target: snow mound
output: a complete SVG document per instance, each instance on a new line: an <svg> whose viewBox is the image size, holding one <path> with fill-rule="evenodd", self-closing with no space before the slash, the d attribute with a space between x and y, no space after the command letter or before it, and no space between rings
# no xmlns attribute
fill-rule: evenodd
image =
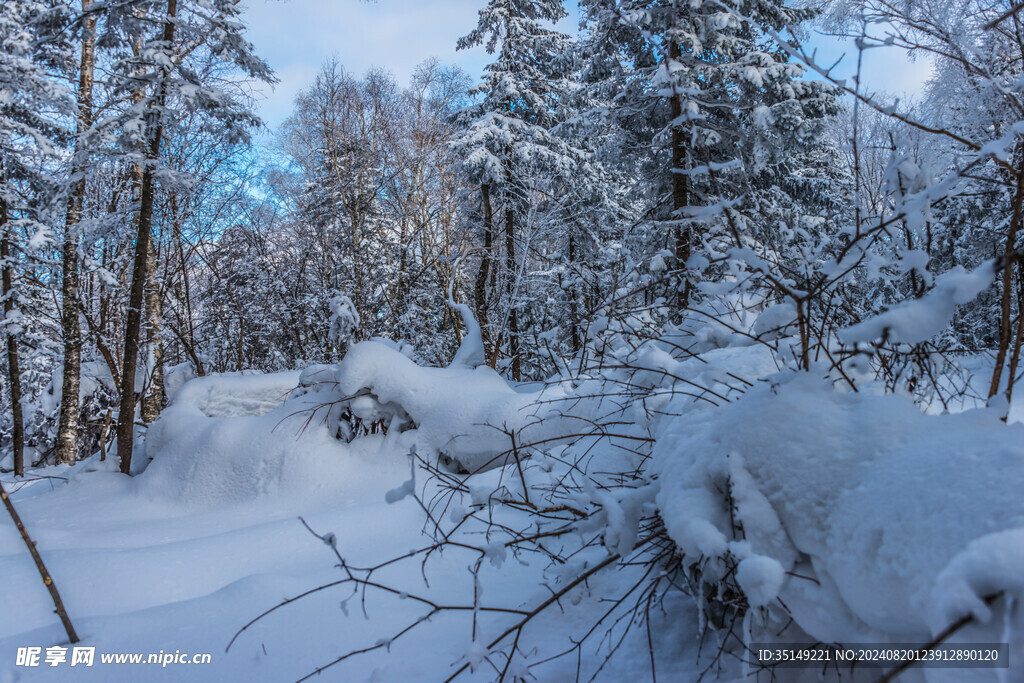
<svg viewBox="0 0 1024 683"><path fill-rule="evenodd" d="M183 505L202 506L233 504L269 497L328 497L347 504L382 501L385 492L401 482L408 474L407 458L396 452L381 452L379 441L371 440L358 446L342 443L325 427L320 404L300 395L281 403L298 383L298 371L265 375L234 375L205 377L186 382L147 432L144 452L152 461L137 481L143 494L172 499Z"/></svg>
<svg viewBox="0 0 1024 683"><path fill-rule="evenodd" d="M206 416L212 418L263 415L284 402L291 391L297 386L300 372L294 371L268 374L229 373L203 377L184 382L173 397L175 404L192 404Z"/></svg>
<svg viewBox="0 0 1024 683"><path fill-rule="evenodd" d="M961 616L973 614L986 627L989 641L1006 641L1003 619L992 619L982 599L1001 590L1018 602L1024 597L1024 499L1018 485L1024 478L1024 425L1005 425L992 411L978 410L954 415L926 416L908 399L891 395L843 394L808 374L792 374L756 388L737 401L721 408L695 408L661 423L653 456L660 483L658 502L669 535L688 558L708 557L704 575L712 582L725 579L732 569L751 606L770 605L794 620L811 637L827 642L926 642ZM1024 640L1018 623L1011 657L1024 655Z"/></svg>
<svg viewBox="0 0 1024 683"><path fill-rule="evenodd" d="M511 456L511 432L520 445L555 436L565 429L563 416L557 411L557 404L538 403L541 392L519 392L492 369L485 366L472 368L460 363L444 368L419 366L395 348L380 341L367 341L353 345L338 366L316 366L303 371L297 394L328 407L327 423L339 438L350 440L358 436L352 424L376 425L407 452L414 448L424 456L438 455L455 461L468 472L476 472L503 465ZM548 389L543 398L553 400L564 394Z"/></svg>

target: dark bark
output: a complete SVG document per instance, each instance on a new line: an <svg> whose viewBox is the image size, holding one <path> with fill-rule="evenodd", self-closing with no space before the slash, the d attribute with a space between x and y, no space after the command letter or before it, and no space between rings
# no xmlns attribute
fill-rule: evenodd
<svg viewBox="0 0 1024 683"><path fill-rule="evenodd" d="M691 235L689 225L683 225L681 210L689 204L687 177L679 171L685 169L686 155L683 132L679 126L674 124L672 131L672 193L674 253L677 267L682 273L691 253ZM679 288L676 295L676 308L681 311L687 307L689 298L689 282L684 280L679 283ZM682 115L681 95L674 91L670 99L670 114L674 122ZM680 57L680 46L674 41L670 41L669 57L674 60Z"/></svg>
<svg viewBox="0 0 1024 683"><path fill-rule="evenodd" d="M239 315L238 324L239 322L236 350L236 370L240 371L244 369L244 345L245 323L245 319L243 315Z"/></svg>
<svg viewBox="0 0 1024 683"><path fill-rule="evenodd" d="M475 282L474 295L477 319L480 325L483 337L487 325L486 296L487 282L491 266L493 243L493 215L490 197L490 185L484 182L481 186L481 192L484 215L484 242L480 265ZM485 336L484 340L486 349L488 340ZM491 355L485 352L485 358Z"/></svg>
<svg viewBox="0 0 1024 683"><path fill-rule="evenodd" d="M93 0L82 0L82 10L87 16L82 44L77 102L77 133L72 168L73 186L67 209L65 223L65 235L62 251L62 329L64 345L63 374L56 452L56 461L74 465L78 457L78 430L80 414L81 331L79 321L79 276L77 227L81 220L84 202L86 155L84 136L91 124L93 104L93 80L96 15L89 12Z"/></svg>
<svg viewBox="0 0 1024 683"><path fill-rule="evenodd" d="M12 407L13 468L15 476L24 476L24 426L18 346L16 335L8 330L6 343ZM14 308L13 266L7 225L8 215L6 200L0 199L0 260L3 264L2 279L3 307L5 318L9 319L13 318Z"/></svg>
<svg viewBox="0 0 1024 683"><path fill-rule="evenodd" d="M515 243L515 227L514 212L510 206L506 210L505 236L506 240L506 266L508 273L508 284L507 289L509 301L509 320L508 324L509 336L510 378L518 382L521 378L521 362L518 345L519 337L517 308L515 298L515 289L517 273Z"/></svg>
<svg viewBox="0 0 1024 683"><path fill-rule="evenodd" d="M570 231L568 239L568 259L570 266L570 272L573 279L569 289L571 327L571 349L574 356L578 353L581 347L582 341L580 337L580 329L579 292L577 281L579 274L576 268L576 242L574 232Z"/></svg>
<svg viewBox="0 0 1024 683"><path fill-rule="evenodd" d="M127 314L122 367L120 404L117 431L117 450L121 473L130 474L134 441L134 417L136 402L135 377L138 361L140 335L151 234L154 203L154 165L159 156L163 134L162 111L166 103L167 93L166 79L158 85L159 89L149 113L156 121L153 127L145 166L141 177L140 200L134 262ZM177 0L167 0L167 19L164 24L162 39L165 46L172 46L174 39L174 19L177 7Z"/></svg>
<svg viewBox="0 0 1024 683"><path fill-rule="evenodd" d="M1022 219L1022 205L1024 205L1024 168L1016 176L1016 188L1012 206L1012 215L1007 234L1002 267L1000 321L1000 333L995 364L988 395L989 399L998 392L1001 384L1001 378L1011 341L1012 331L1012 290L1014 270L1018 264L1015 255L1015 245ZM1012 383L1014 377L1010 377L1008 382Z"/></svg>

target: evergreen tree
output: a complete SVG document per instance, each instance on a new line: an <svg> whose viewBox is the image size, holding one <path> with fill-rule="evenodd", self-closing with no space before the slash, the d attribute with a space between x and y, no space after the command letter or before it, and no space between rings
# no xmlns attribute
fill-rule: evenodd
<svg viewBox="0 0 1024 683"><path fill-rule="evenodd" d="M560 120L559 102L569 87L573 54L569 36L545 27L543 22L555 22L567 15L560 0L493 0L480 10L477 27L457 43L460 49L482 44L496 59L486 67L483 82L471 92L482 96L481 102L461 112L466 129L454 143L469 180L480 188L484 227L483 252L475 286L477 310L484 324L490 323L491 358L495 358L502 339L507 339L510 377L517 380L522 376L519 298L523 293L520 288L525 263L521 248L517 246L531 207L533 183L542 178L580 178L586 155L550 131ZM494 283L498 270L502 271L504 301L502 322L487 319L499 294L492 285L489 298L485 296L488 283ZM503 246L504 262L497 258ZM503 222L500 235L495 222Z"/></svg>
<svg viewBox="0 0 1024 683"><path fill-rule="evenodd" d="M655 218L651 243L667 250L668 266L681 277L691 256L728 223L744 223L743 230L757 229L731 211L758 205L758 192L780 187L793 168L787 161L820 138L823 118L837 112L834 88L820 82L799 80L804 70L763 30L797 25L811 16L808 11L789 8L774 0L746 0L728 8L714 0L690 2L671 0L584 0L584 53L588 62L582 76L599 113L619 129L609 142L632 177L655 178L634 190L644 205L641 215ZM689 304L694 272L686 278L672 280L674 306L683 309Z"/></svg>

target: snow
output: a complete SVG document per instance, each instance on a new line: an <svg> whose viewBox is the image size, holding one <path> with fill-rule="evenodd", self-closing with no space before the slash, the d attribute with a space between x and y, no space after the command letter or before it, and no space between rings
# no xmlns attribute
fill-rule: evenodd
<svg viewBox="0 0 1024 683"><path fill-rule="evenodd" d="M599 393L600 379L512 386L487 366L422 367L384 340L355 343L340 363L266 375L236 373L185 380L145 437L139 475L124 477L113 459L39 471L54 478L15 484L14 499L49 565L85 643L105 652L211 652L214 663L189 671L189 680L295 680L350 650L382 645L329 671L328 680L426 680L471 662L466 680L493 680L489 640L512 622L474 610L439 614L402 637L394 636L425 613L421 595L437 604L464 605L483 595L486 603L526 609L611 555L630 558L655 510L687 563L700 565L704 584L730 583L751 607L742 625L747 639L774 638L791 616L795 624L781 637L841 643L928 641L963 616L974 620L957 638L1011 643L1011 659L1024 656L1020 603L1024 596L1024 497L1024 424L1004 424L992 408L928 416L909 400L865 383L843 393L815 372L780 372L772 349L731 334L718 340L727 345L678 359L669 343L651 342L629 352L631 385L649 394L624 414L623 434L654 433L653 471L615 488L586 477L560 503L591 512L564 542L565 563L511 548L503 531L532 518L495 501L537 498L584 467L607 473L640 466L611 440L582 439L576 447L588 460L576 459L563 439L603 408L585 397ZM623 586L643 579L644 565L625 563L572 589L556 609L533 622L511 666L547 682L575 677L575 657L538 663L569 646ZM0 649L61 643L64 636L14 528L0 527L0 571L12 588L0 625ZM225 645L247 621L289 597L344 578L345 567L370 567L432 544L423 502L454 497L431 514L458 530L455 549L381 567L373 581L395 589L356 594L342 585L291 604L253 625L225 652ZM688 595L670 591L652 637L662 669L685 681L698 678L698 618ZM648 666L647 634L638 628L620 658L600 672L599 681L633 677ZM452 475L461 490L447 494L420 465L447 459L476 474ZM133 680L133 669L107 666L82 671L83 680ZM0 679L34 680L58 674L0 664ZM745 318L786 325L792 311L783 304ZM957 671L927 670L918 680L945 681ZM523 461L508 461L514 431ZM593 673L602 661L591 650L583 666ZM170 667L152 680L180 680L181 673ZM743 675L727 665L717 679ZM192 372L184 366L169 374L183 380Z"/></svg>
<svg viewBox="0 0 1024 683"><path fill-rule="evenodd" d="M425 595L441 604L465 604L486 585L491 604L532 605L548 598L546 562L511 553L497 537L488 542L476 580L468 570L475 555L457 549L380 568L373 579L402 590L353 595L351 587L339 586L297 601L251 626L225 651L230 639L250 620L283 600L343 577L334 550L353 566L372 566L426 545L423 510L410 494L429 496L410 475L409 451L390 434L368 434L345 444L319 409L324 393L295 386L332 373L346 385L370 384L381 398L401 398L421 424L440 429L430 401L465 396L468 403L490 399L499 409L520 408L532 395L517 393L489 369L419 368L389 345L368 341L349 352L360 363L268 375L241 374L201 377L185 383L145 436L145 471L132 478L117 473L114 459L45 469L34 473L60 478L6 483L60 589L84 645L103 653L211 652L212 664L187 668L97 665L73 673L82 681L187 680L193 681L296 680L352 649L388 645L370 655L353 658L324 673L325 680L431 680L449 675L452 664L470 658L481 665L465 681L493 680L485 644L509 623L466 612L440 614L402 639L393 636L425 612L413 595ZM14 667L13 653L20 647L57 645L67 640L13 525L0 525L0 571L8 588L0 625L0 650L13 654L0 662L0 680L63 680L68 669ZM532 648L514 659L513 668L545 680L566 680L575 675L576 657L537 662L572 646L566 628L585 629L605 607L577 600L532 621L525 636ZM695 678L696 642L689 627L673 622L653 638L673 659L659 666ZM597 680L613 681L649 665L645 637L638 629L627 641L624 656L604 669ZM486 406L451 406L466 423L446 422L465 432ZM474 476L475 488L492 493L501 486L501 469ZM594 577L590 590L613 591L622 575ZM587 649L582 663L592 674L603 660ZM528 482L548 473L538 463L529 462ZM626 568L625 576L640 577L641 568ZM437 434L429 430L416 441L431 441ZM321 538L305 530L300 516Z"/></svg>
<svg viewBox="0 0 1024 683"><path fill-rule="evenodd" d="M330 320L329 339L335 343L348 343L360 326L361 322L360 317L355 305L350 298L342 294L338 293L329 300Z"/></svg>
<svg viewBox="0 0 1024 683"><path fill-rule="evenodd" d="M283 403L292 389L296 388L300 373L296 371L260 375L237 373L226 373L184 381L177 376L182 373L191 374L188 369L175 368L170 375L178 386L167 390L172 398L172 404L183 408L187 406L195 409L210 418L244 416L256 416L264 414ZM186 388L179 396L177 389Z"/></svg>
<svg viewBox="0 0 1024 683"><path fill-rule="evenodd" d="M363 618L345 619L335 599L302 602L285 615L260 626L225 654L224 649L234 632L260 612L284 598L338 577L326 548L295 519L301 513L315 529L337 529L345 548L364 562L417 543L419 520L406 509L384 517L377 506L332 509L303 503L301 498L281 498L204 513L186 510L165 497L155 500L118 474L99 472L76 476L69 485L50 491L46 484L35 484L17 502L58 584L83 643L102 652L211 652L213 664L188 668L187 681L294 680L334 658L341 642L365 642ZM0 529L0 565L9 588L4 597L8 607L0 619L0 647L11 654L21 646L48 646L67 641L34 568L12 526ZM138 667L99 665L73 672L77 681L184 680L180 668ZM69 670L14 668L13 654L0 665L0 680L64 680ZM416 677L423 669L446 665L442 655L404 664L398 656L387 664L396 675ZM356 681L367 678L374 667L368 662L358 668ZM441 643L430 644L442 653ZM338 493L355 493L356 487Z"/></svg>
<svg viewBox="0 0 1024 683"><path fill-rule="evenodd" d="M485 352L480 328L478 323L467 305L463 304L457 304L449 299L449 304L454 311L458 312L467 328L467 333L463 338L452 362L450 367L465 367L471 369L483 365L485 361Z"/></svg>
<svg viewBox="0 0 1024 683"><path fill-rule="evenodd" d="M797 321L797 314L796 307L789 301L768 307L758 316L752 328L753 334L765 341L776 339L785 335L788 327L790 332Z"/></svg>
<svg viewBox="0 0 1024 683"><path fill-rule="evenodd" d="M975 410L953 415L927 416L903 396L877 395L867 386L858 393L840 393L811 373L779 375L723 408L696 407L662 422L654 455L660 488L657 501L670 535L688 557L708 557L707 574L722 579L729 570L728 553L740 560L736 578L753 606L786 604L798 626L813 640L829 642L926 642L955 620L971 613L988 622L979 600L996 591L1024 599L1021 576L1024 523L1024 500L1019 491L1024 475L1024 424L1005 425L991 410ZM985 634L990 641L1001 641L1003 622L997 618ZM1024 641L1017 623L1012 658L1024 655ZM721 493L732 490L732 511Z"/></svg>
<svg viewBox="0 0 1024 683"><path fill-rule="evenodd" d="M379 444L366 443L364 448L348 447L335 439L322 422L313 419L319 404L306 395L284 401L300 379L299 371L263 375L222 375L195 379L185 384L146 434L145 453L153 461L138 479L139 487L154 497L171 498L180 504L201 507L249 502L267 495L286 495L334 497L339 489L352 488L353 502L383 499L387 487L382 484L389 472L407 472L407 463L396 453L378 453Z"/></svg>
<svg viewBox="0 0 1024 683"><path fill-rule="evenodd" d="M985 535L973 541L952 559L938 576L934 593L935 601L929 614L934 631L965 615L971 615L982 623L990 623L992 611L981 598L1003 591L1011 595L1019 596L1024 594L1024 528L1017 528Z"/></svg>
<svg viewBox="0 0 1024 683"><path fill-rule="evenodd" d="M996 273L994 261L990 260L983 263L972 271L966 272L962 266L957 266L936 278L934 288L920 298L903 301L887 311L867 320L842 330L839 334L841 341L848 344L874 341L885 336L890 341L906 342L911 344L926 341L947 328L958 306L970 302L991 284Z"/></svg>
<svg viewBox="0 0 1024 683"><path fill-rule="evenodd" d="M392 425L393 447L405 452L415 449L426 457L444 456L458 462L466 471L475 472L502 465L509 457L512 443L506 432L518 430L520 443L525 444L555 435L567 429L555 406L546 409L538 406L538 392L518 392L488 366L466 367L460 362L447 368L421 367L393 347L376 341L355 344L336 368L319 368L305 372L300 383L309 391L310 401L339 406L333 411L321 411L334 429L340 429L341 408L346 407L366 422L382 421ZM468 334L464 342L476 347ZM544 397L558 398L555 390Z"/></svg>
<svg viewBox="0 0 1024 683"><path fill-rule="evenodd" d="M748 600L751 607L763 607L769 605L777 598L785 577L785 571L780 563L775 559L765 556L750 556L740 561L737 568L737 580Z"/></svg>

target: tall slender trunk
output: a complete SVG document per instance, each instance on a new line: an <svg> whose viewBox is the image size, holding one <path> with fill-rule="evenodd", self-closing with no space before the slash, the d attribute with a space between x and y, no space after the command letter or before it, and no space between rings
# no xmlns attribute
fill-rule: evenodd
<svg viewBox="0 0 1024 683"><path fill-rule="evenodd" d="M159 414L162 407L163 393L163 377L162 368L163 346L161 337L162 321L162 305L159 282L157 280L157 254L151 239L146 268L145 299L148 321L146 333L146 346L148 354L147 364L150 374L148 391L142 403L141 413L142 421L147 424L153 422Z"/></svg>
<svg viewBox="0 0 1024 683"><path fill-rule="evenodd" d="M1015 256L1015 244L1022 220L1022 207L1024 207L1024 167L1017 172L1016 180L1017 184L1013 201L1011 221L1008 230L1004 252L1000 314L1000 335L995 364L988 394L989 399L998 393L1001 385L1001 378L1010 345L1012 333L1012 287L1014 270L1017 264ZM1014 379L1011 375L1008 382L1012 383Z"/></svg>
<svg viewBox="0 0 1024 683"><path fill-rule="evenodd" d="M408 281L408 255L409 249L408 212L404 210L400 223L399 260L397 281L395 286L394 305L395 317L401 317L406 311L409 286Z"/></svg>
<svg viewBox="0 0 1024 683"><path fill-rule="evenodd" d="M181 329L180 338L195 367L196 372L198 376L205 376L205 369L195 350L195 339L191 301L191 289L189 275L189 270L187 266L183 244L184 240L180 228L176 221L174 229L174 237L178 258L179 266L181 270L181 284L185 313L185 324L180 324ZM181 313L178 313L179 324L181 320Z"/></svg>
<svg viewBox="0 0 1024 683"><path fill-rule="evenodd" d="M676 267L682 272L690 256L691 249L690 245L691 237L689 226L682 223L681 209L689 204L687 177L680 172L686 165L684 138L683 132L678 125L673 125L672 134L672 201L674 226L673 232ZM689 304L689 281L684 280L679 283L679 288L676 294L676 308L681 311ZM670 114L674 122L682 115L681 95L674 90L670 100ZM681 56L679 45L674 39L669 45L669 58L675 60Z"/></svg>
<svg viewBox="0 0 1024 683"><path fill-rule="evenodd" d="M1013 397L1013 392L1021 355L1022 347L1024 343L1024 278L1018 268L1017 279L1017 325L1012 346L1008 371L1008 380L1006 392L1007 403L1011 404Z"/></svg>
<svg viewBox="0 0 1024 683"><path fill-rule="evenodd" d="M474 291L476 313L486 347L487 342L485 330L487 326L486 297L486 289L489 272L491 266L493 242L493 215L490 197L490 185L484 182L481 186L481 191L484 214L484 242L480 265L475 282ZM485 357L490 357L490 354L485 353Z"/></svg>
<svg viewBox="0 0 1024 683"><path fill-rule="evenodd" d="M245 319L244 315L240 314L238 320L239 325L238 330L238 335L236 349L236 371L242 371L244 368L244 357Z"/></svg>
<svg viewBox="0 0 1024 683"><path fill-rule="evenodd" d="M154 199L154 165L159 156L163 133L162 113L167 97L166 72L159 86L155 100L148 113L156 118L141 180L139 210L133 272L127 313L122 367L120 404L117 433L117 448L121 473L130 474L134 441L134 416L136 401L135 380L138 358L142 311L145 291L147 264L150 246ZM174 42L174 19L177 8L177 0L168 0L162 40L167 50Z"/></svg>
<svg viewBox="0 0 1024 683"><path fill-rule="evenodd" d="M360 228L361 216L361 212L357 211L352 213L352 237L353 271L354 293L353 300L357 312L361 314L363 310L362 293L362 275L360 259L361 241L361 232Z"/></svg>
<svg viewBox="0 0 1024 683"><path fill-rule="evenodd" d="M511 196L509 200L510 204L506 209L505 233L506 245L506 266L508 273L508 282L507 289L509 300L509 355L511 359L510 373L511 379L518 382L521 378L521 361L519 356L518 319L516 302L514 298L517 272L514 233L515 229L514 212L511 206Z"/></svg>
<svg viewBox="0 0 1024 683"><path fill-rule="evenodd" d="M24 421L23 417L20 369L16 335L9 329L6 340L13 420L13 463L15 476L24 476ZM0 199L0 260L3 264L2 276L3 309L5 318L9 320L14 318L14 306L13 267L8 230L8 213L6 200Z"/></svg>
<svg viewBox="0 0 1024 683"><path fill-rule="evenodd" d="M81 334L79 322L79 280L77 227L81 220L84 202L86 154L84 137L92 122L96 16L90 13L86 18L81 54L78 92L77 131L72 168L73 186L67 209L65 223L65 237L62 250L62 329L64 344L63 377L56 449L57 462L73 464L77 461L79 414L80 410ZM85 14L92 6L92 0L82 0L82 10Z"/></svg>
<svg viewBox="0 0 1024 683"><path fill-rule="evenodd" d="M569 288L571 327L571 350L574 357L579 351L581 347L580 329L579 292L578 283L579 273L576 269L576 243L574 230L570 229L568 240L568 259L570 266L569 274L573 278Z"/></svg>

